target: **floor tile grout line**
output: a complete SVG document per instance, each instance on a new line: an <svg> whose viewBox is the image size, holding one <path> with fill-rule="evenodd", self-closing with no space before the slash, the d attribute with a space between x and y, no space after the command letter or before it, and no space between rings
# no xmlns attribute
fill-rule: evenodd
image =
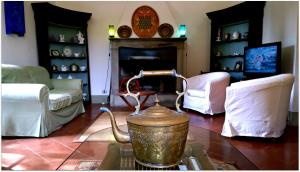
<svg viewBox="0 0 300 172"><path fill-rule="evenodd" d="M79 144L76 149L72 152L71 153L65 160L64 158L64 161L59 165L58 166L56 169L56 170L60 170L59 169L68 159L69 161L69 159L77 150L81 145L83 142ZM78 152L80 152L79 150Z"/></svg>
<svg viewBox="0 0 300 172"><path fill-rule="evenodd" d="M59 169L67 160L69 160L69 159L78 149L81 145L82 144L85 142L79 142L79 144L76 148L75 151L74 149L72 153L71 151L71 154L56 168L56 170L60 170ZM90 122L89 126L93 124L94 121L95 123L95 120L99 117L100 117L101 113L100 116L99 114L93 119L91 120L94 120ZM86 130L83 130L88 128L89 127L85 127L85 129L84 127L80 133L83 133L81 132ZM82 153L79 151L78 151L78 152Z"/></svg>
<svg viewBox="0 0 300 172"><path fill-rule="evenodd" d="M24 145L26 149L27 149L31 152L39 157L48 163L50 163L50 161L46 159L41 155L30 148L29 146L25 145ZM18 139L17 141L18 143L22 145Z"/></svg>
<svg viewBox="0 0 300 172"><path fill-rule="evenodd" d="M62 143L54 138L50 138L51 140L59 144L72 151L76 150ZM73 142L72 141L72 143L73 143ZM74 144L75 144L75 143L74 142Z"/></svg>

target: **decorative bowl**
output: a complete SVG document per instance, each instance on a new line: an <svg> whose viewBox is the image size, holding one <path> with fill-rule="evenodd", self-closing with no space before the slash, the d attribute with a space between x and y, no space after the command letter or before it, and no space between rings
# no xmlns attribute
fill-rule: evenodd
<svg viewBox="0 0 300 172"><path fill-rule="evenodd" d="M75 58L76 57L79 57L80 55L80 53L74 53Z"/></svg>
<svg viewBox="0 0 300 172"><path fill-rule="evenodd" d="M130 27L126 25L123 25L119 27L117 31L118 34L120 38L129 38L131 36L132 32L131 28Z"/></svg>
<svg viewBox="0 0 300 172"><path fill-rule="evenodd" d="M80 69L81 71L85 71L86 70L86 66L81 66Z"/></svg>
<svg viewBox="0 0 300 172"><path fill-rule="evenodd" d="M238 32L234 32L232 35L232 39L235 40L239 39L240 37L240 33Z"/></svg>
<svg viewBox="0 0 300 172"><path fill-rule="evenodd" d="M158 31L159 35L163 38L169 38L173 35L174 31L173 27L169 24L168 23L164 23L162 24L158 27Z"/></svg>

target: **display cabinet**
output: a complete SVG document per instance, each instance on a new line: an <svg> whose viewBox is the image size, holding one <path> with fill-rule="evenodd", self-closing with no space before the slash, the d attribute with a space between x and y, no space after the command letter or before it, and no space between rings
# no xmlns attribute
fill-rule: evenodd
<svg viewBox="0 0 300 172"><path fill-rule="evenodd" d="M231 78L231 82L239 81L240 80L245 79L243 74L244 48L247 46L252 46L261 44L262 40L263 9L264 9L265 2L258 1L260 2L249 1L222 10L207 13L207 15L211 20L211 41L210 64L210 72L221 71L225 71L230 73Z"/></svg>
<svg viewBox="0 0 300 172"><path fill-rule="evenodd" d="M87 22L91 16L91 13L85 13L66 9L55 6L48 3L31 3L34 11L36 26L37 42L38 50L39 64L48 70L51 78L64 79L82 79L83 83L82 90L83 88L83 99L86 104L91 102L90 86L89 67L88 40L87 42Z"/></svg>

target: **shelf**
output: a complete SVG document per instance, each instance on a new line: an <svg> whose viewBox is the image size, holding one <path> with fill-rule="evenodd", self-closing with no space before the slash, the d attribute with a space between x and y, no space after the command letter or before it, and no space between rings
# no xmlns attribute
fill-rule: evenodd
<svg viewBox="0 0 300 172"><path fill-rule="evenodd" d="M74 41L74 43L70 42L65 42L53 41L49 41L50 44L54 44L65 45L71 45L82 46L86 46L86 43L84 44L75 43Z"/></svg>
<svg viewBox="0 0 300 172"><path fill-rule="evenodd" d="M89 72L87 70L85 71L52 71L52 73L61 74L75 73L84 73Z"/></svg>
<svg viewBox="0 0 300 172"><path fill-rule="evenodd" d="M230 40L224 41L226 40L219 41L215 41L216 44L221 44L228 43L241 42L246 42L249 40L247 39L237 39L235 40Z"/></svg>
<svg viewBox="0 0 300 172"><path fill-rule="evenodd" d="M244 55L228 55L226 56L214 56L217 58L243 58Z"/></svg>
<svg viewBox="0 0 300 172"><path fill-rule="evenodd" d="M77 57L71 56L73 57L68 57L54 56L50 56L51 59L59 59L66 60L64 59L72 60L76 59L81 60L85 60L88 58L84 57Z"/></svg>
<svg viewBox="0 0 300 172"><path fill-rule="evenodd" d="M217 71L228 72L232 78L236 78L234 82L238 81L242 79L244 75L243 68L245 62L244 59L244 51L245 47L250 46L254 46L261 43L262 39L262 28L263 14L265 2L256 2L252 1L250 2L244 2L234 6L224 9L207 13L208 18L211 20L211 35L210 58L210 71ZM252 15L254 11L260 11L256 13L258 15ZM217 38L221 40L217 41ZM232 39L234 38L240 38L238 39Z"/></svg>
<svg viewBox="0 0 300 172"><path fill-rule="evenodd" d="M84 84L82 88L82 92L85 93L86 102L89 103L91 102L90 78L88 41L87 24L92 14L83 12L66 9L43 2L41 3L32 3L32 7L34 12L35 20L36 28L37 32L36 33L38 52L38 58L39 65L44 67L49 70L49 74L52 78L56 78L59 76L67 80L70 75L75 79L81 79ZM62 67L69 71L61 71ZM78 71L72 71L71 69L78 69ZM85 69L83 72L80 68ZM71 65L76 65L76 68L73 66Z"/></svg>
<svg viewBox="0 0 300 172"><path fill-rule="evenodd" d="M168 63L174 62L174 59L170 60L166 60L156 59L129 59L127 60L119 60L119 62L126 63L132 63L133 61L136 62L151 62L149 63L154 62L170 62Z"/></svg>
<svg viewBox="0 0 300 172"><path fill-rule="evenodd" d="M244 71L229 70L218 70L216 71L225 72L236 72L239 73Z"/></svg>

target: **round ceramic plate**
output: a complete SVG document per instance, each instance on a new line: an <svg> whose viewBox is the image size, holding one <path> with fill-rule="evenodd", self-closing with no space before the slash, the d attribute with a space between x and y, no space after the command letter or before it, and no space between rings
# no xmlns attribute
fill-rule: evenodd
<svg viewBox="0 0 300 172"><path fill-rule="evenodd" d="M173 35L174 31L173 27L169 24L168 23L164 23L162 24L158 27L158 31L159 35L163 38L169 38Z"/></svg>
<svg viewBox="0 0 300 172"><path fill-rule="evenodd" d="M131 36L132 32L131 28L130 27L126 25L123 25L119 27L117 31L118 34L120 38L129 38Z"/></svg>
<svg viewBox="0 0 300 172"><path fill-rule="evenodd" d="M72 51L70 47L66 46L66 48L65 46L63 52L65 57L71 57L72 55Z"/></svg>
<svg viewBox="0 0 300 172"><path fill-rule="evenodd" d="M159 19L157 14L155 10L152 8L148 6L142 6L138 8L137 8L134 13L132 17L132 22L131 20L133 30L136 34L138 36L142 38L150 38L154 36L157 31L159 23Z"/></svg>

